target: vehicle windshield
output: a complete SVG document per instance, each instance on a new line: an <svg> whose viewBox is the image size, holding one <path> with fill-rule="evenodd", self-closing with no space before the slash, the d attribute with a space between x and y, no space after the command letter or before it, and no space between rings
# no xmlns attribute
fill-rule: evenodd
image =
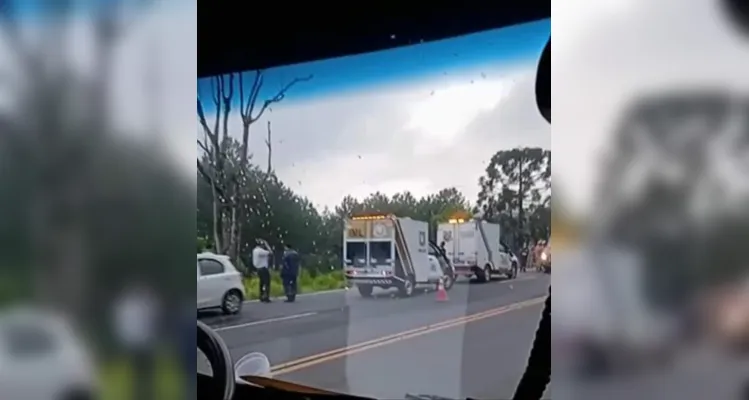
<svg viewBox="0 0 749 400"><path fill-rule="evenodd" d="M391 242L386 242L379 241L375 242L369 242L370 250L369 256L371 264L383 264L392 261L391 252Z"/></svg>
<svg viewBox="0 0 749 400"><path fill-rule="evenodd" d="M366 265L367 250L366 243L360 242L347 242L346 245L346 258L345 263L349 266L362 267Z"/></svg>
<svg viewBox="0 0 749 400"><path fill-rule="evenodd" d="M200 319L218 330L236 360L251 352L262 352L270 359L274 377L324 389L386 399L404 398L406 393L438 395L449 398L510 398L525 367L551 276L529 269L512 274L511 259L501 251L500 242L515 250L545 238L550 230L550 127L535 108L534 89L537 60L551 32L549 19L441 41L366 54L198 80L201 129L198 133L198 234L217 254L227 249L234 265L243 271L249 300L259 299L262 274L253 263L252 251L258 239L266 240L272 253L269 302L246 302L238 313L226 316L223 291L213 301L208 288L204 305L217 310L198 314ZM478 214L487 222L480 231L473 222L450 237L445 247L475 261L477 274L461 277L451 268L434 268L430 244L445 241L436 235L440 224ZM369 265L391 263L395 273L355 270L359 258ZM447 292L446 300L436 302L438 281ZM488 284L472 285L492 266ZM237 193L236 204L227 204L220 193L223 188L229 197ZM228 176L216 190L214 177ZM293 279L285 272L298 267Z"/></svg>

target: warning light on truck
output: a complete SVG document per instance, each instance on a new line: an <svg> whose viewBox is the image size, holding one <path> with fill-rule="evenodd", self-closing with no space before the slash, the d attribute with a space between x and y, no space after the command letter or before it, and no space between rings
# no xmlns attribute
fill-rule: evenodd
<svg viewBox="0 0 749 400"><path fill-rule="evenodd" d="M351 218L351 220L379 220L386 219L387 216L383 215L368 215L364 216L356 216Z"/></svg>

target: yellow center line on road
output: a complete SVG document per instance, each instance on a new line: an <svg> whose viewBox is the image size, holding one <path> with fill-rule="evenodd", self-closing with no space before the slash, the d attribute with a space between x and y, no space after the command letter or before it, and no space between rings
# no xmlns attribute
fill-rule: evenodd
<svg viewBox="0 0 749 400"><path fill-rule="evenodd" d="M381 337L371 340L332 350L309 356L273 366L271 371L275 375L286 374L313 366L384 346L404 340L421 336L430 333L500 315L516 310L544 303L546 296L537 298L500 307L477 313L447 320L437 323Z"/></svg>

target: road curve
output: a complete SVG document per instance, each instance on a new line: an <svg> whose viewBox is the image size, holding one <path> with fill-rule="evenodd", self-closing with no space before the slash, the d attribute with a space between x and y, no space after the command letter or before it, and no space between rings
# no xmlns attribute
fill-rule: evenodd
<svg viewBox="0 0 749 400"><path fill-rule="evenodd" d="M279 378L328 389L381 398L402 399L406 393L424 393L450 397L507 398L511 395L524 368L550 279L548 275L529 273L512 280L480 284L459 282L449 291L449 302L436 302L432 291L406 299L395 298L386 293L371 299L361 298L356 291L344 291L299 297L296 303L290 304L279 301L269 304L247 303L241 315L229 318L208 316L200 317L216 329L226 342L235 360L249 352L260 351L268 356Z"/></svg>

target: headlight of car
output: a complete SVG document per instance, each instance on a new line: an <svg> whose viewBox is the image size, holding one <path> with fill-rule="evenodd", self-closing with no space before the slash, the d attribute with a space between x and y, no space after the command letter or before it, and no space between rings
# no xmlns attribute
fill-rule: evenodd
<svg viewBox="0 0 749 400"><path fill-rule="evenodd" d="M547 252L546 254L545 252L541 254L541 259L542 261L546 261L548 258Z"/></svg>

